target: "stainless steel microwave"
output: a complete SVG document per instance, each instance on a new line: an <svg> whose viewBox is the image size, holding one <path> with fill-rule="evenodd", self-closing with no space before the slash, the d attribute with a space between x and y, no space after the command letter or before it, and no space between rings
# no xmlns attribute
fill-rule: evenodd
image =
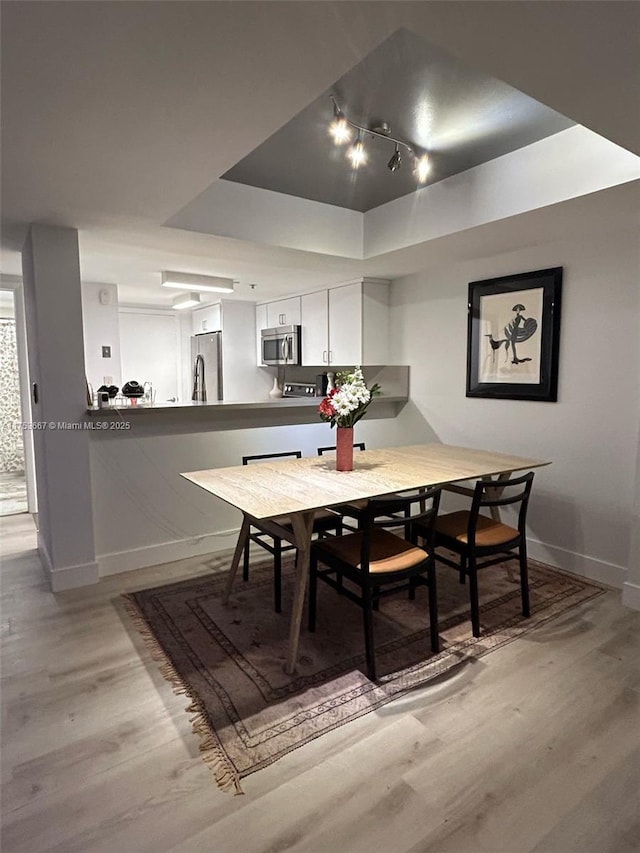
<svg viewBox="0 0 640 853"><path fill-rule="evenodd" d="M301 325L291 325L261 330L261 356L263 365L301 365Z"/></svg>

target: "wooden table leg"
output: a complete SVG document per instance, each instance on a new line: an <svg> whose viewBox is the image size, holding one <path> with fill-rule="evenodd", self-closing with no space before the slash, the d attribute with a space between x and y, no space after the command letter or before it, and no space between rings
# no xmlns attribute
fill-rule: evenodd
<svg viewBox="0 0 640 853"><path fill-rule="evenodd" d="M295 569L295 587L290 626L287 660L285 667L286 673L290 675L294 673L297 661L299 640L304 604L305 593L309 569L310 550L313 528L314 510L294 514L290 516L296 542L297 554Z"/></svg>
<svg viewBox="0 0 640 853"><path fill-rule="evenodd" d="M223 598L223 603L227 603L230 595L241 556L247 543L250 526L250 521L247 515L243 515L243 519L239 535L231 565Z"/></svg>

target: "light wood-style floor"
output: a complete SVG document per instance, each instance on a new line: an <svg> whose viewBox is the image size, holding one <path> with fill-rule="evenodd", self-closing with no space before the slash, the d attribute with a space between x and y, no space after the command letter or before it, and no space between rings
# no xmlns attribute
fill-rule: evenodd
<svg viewBox="0 0 640 853"><path fill-rule="evenodd" d="M2 798L2 852L7 853L363 853L609 853L640 851L640 613L624 609L615 590L478 661L456 676L412 694L318 740L243 781L244 797L221 793L198 753L198 739L191 732L185 698L172 694L117 602L121 592L208 570L199 559L108 578L97 586L53 596L48 590L36 554L31 517L17 516L2 521Z"/></svg>

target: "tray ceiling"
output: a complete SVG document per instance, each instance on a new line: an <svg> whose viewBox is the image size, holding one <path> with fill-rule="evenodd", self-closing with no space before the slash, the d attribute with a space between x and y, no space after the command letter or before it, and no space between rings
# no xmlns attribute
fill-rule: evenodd
<svg viewBox="0 0 640 853"><path fill-rule="evenodd" d="M429 151L431 162L429 185L525 146L572 126L572 121L504 83L472 69L407 30L399 29L279 130L221 176L226 180L364 212L419 189L408 154L399 171L391 173L386 165L395 148L391 142L368 135L365 139L369 162L355 171L345 156L345 146L336 146L326 130L333 116L330 94L334 94L346 114L357 123L370 127L385 121L391 125L391 133Z"/></svg>

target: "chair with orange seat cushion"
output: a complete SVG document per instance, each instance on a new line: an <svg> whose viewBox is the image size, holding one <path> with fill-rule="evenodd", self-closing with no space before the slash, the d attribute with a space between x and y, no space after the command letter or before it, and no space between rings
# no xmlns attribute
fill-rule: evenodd
<svg viewBox="0 0 640 853"><path fill-rule="evenodd" d="M386 496L369 500L363 515L362 529L351 533L319 540L313 543L311 552L309 598L309 631L316 631L317 581L321 580L359 605L363 610L367 675L373 682L376 677L373 626L374 603L383 596L408 589L412 599L417 585L422 584L428 587L431 650L439 651L436 585L433 547L422 548L384 528L398 526L398 514L401 514L401 523L420 524L427 537L437 515L440 497L440 489L430 489L419 495L401 496ZM342 584L343 579L349 582L349 586ZM418 511L411 511L416 504Z"/></svg>
<svg viewBox="0 0 640 853"><path fill-rule="evenodd" d="M459 570L462 583L467 575L469 579L472 630L474 638L480 636L479 598L477 573L479 569L502 562L510 558L517 558L519 562L522 609L523 616L529 617L530 611L525 527L528 505L534 474L530 472L522 476L498 481L478 481L475 486L471 508L441 515L435 522L434 541L436 549L445 548L459 555L460 559L458 563L436 551L436 560ZM508 505L519 506L517 528L481 513L482 508L503 507ZM414 534L421 537L423 533L419 524L414 527Z"/></svg>

